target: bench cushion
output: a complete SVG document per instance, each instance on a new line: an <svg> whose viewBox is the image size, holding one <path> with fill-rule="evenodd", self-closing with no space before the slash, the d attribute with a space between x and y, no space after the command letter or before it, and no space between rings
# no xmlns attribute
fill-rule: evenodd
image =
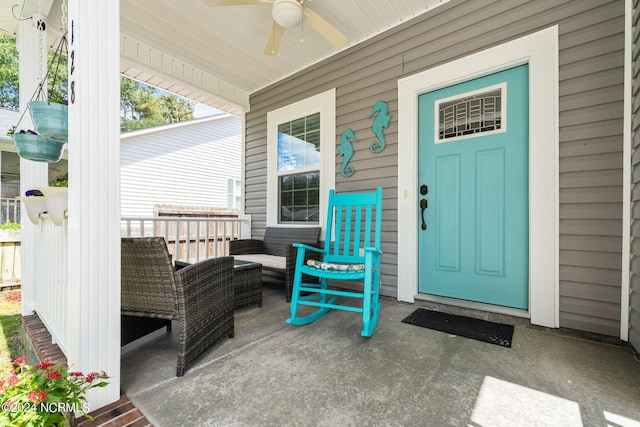
<svg viewBox="0 0 640 427"><path fill-rule="evenodd" d="M306 264L311 267L325 270L348 271L360 271L365 269L365 264L356 264L334 263L328 263L312 259L308 259Z"/></svg>
<svg viewBox="0 0 640 427"><path fill-rule="evenodd" d="M286 268L286 257L282 256L278 256L265 254L244 254L240 255L233 255L236 260L260 263L265 268L281 270L284 272Z"/></svg>

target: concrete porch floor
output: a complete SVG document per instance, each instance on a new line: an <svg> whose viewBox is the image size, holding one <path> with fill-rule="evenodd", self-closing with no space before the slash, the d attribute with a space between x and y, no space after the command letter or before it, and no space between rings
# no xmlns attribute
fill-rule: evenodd
<svg viewBox="0 0 640 427"><path fill-rule="evenodd" d="M155 426L427 426L640 426L640 365L628 347L601 343L547 331L541 328L519 325L515 328L512 348L506 348L402 323L402 319L420 306L401 303L389 298L382 298L382 309L377 328L372 338L361 338L359 314L335 310L309 326L294 326L284 323L290 312L282 289L266 286L263 290L263 308L249 307L235 312L235 337L214 348L190 366L182 379L175 377L177 354L177 324L171 334L158 331L124 347L122 351L121 386L127 396Z"/></svg>

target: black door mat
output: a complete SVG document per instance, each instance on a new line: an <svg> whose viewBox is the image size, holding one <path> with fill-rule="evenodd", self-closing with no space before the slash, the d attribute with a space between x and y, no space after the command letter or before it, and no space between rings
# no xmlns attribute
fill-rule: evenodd
<svg viewBox="0 0 640 427"><path fill-rule="evenodd" d="M492 322L478 319L438 312L420 308L416 310L404 319L403 318L402 322L419 326L451 334L481 341L510 348L512 341L514 327L512 325L502 324Z"/></svg>

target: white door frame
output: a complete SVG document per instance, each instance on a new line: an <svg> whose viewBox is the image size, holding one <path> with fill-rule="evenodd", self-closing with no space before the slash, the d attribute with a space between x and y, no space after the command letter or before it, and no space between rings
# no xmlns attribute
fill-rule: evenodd
<svg viewBox="0 0 640 427"><path fill-rule="evenodd" d="M529 257L529 315L533 324L551 327L559 327L558 227L559 223L558 154L559 131L558 126L558 26L549 28L399 80L398 85L398 142L398 229L398 301L413 302L418 294L418 187L418 95L522 64L529 63Z"/></svg>

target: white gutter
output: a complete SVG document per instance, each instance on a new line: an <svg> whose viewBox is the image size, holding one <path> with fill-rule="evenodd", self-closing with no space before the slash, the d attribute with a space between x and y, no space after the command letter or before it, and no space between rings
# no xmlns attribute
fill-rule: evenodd
<svg viewBox="0 0 640 427"><path fill-rule="evenodd" d="M632 94L632 15L633 11L632 0L625 0L625 37L624 60L624 107L623 130L623 205L622 228L622 253L621 288L620 340L628 341L629 323L630 285L630 245L631 223L631 164Z"/></svg>
<svg viewBox="0 0 640 427"><path fill-rule="evenodd" d="M232 117L239 117L228 113L222 113L204 117L161 125L148 128L140 129L121 133L121 139L127 139L132 137L164 131L186 126L227 118Z"/></svg>

